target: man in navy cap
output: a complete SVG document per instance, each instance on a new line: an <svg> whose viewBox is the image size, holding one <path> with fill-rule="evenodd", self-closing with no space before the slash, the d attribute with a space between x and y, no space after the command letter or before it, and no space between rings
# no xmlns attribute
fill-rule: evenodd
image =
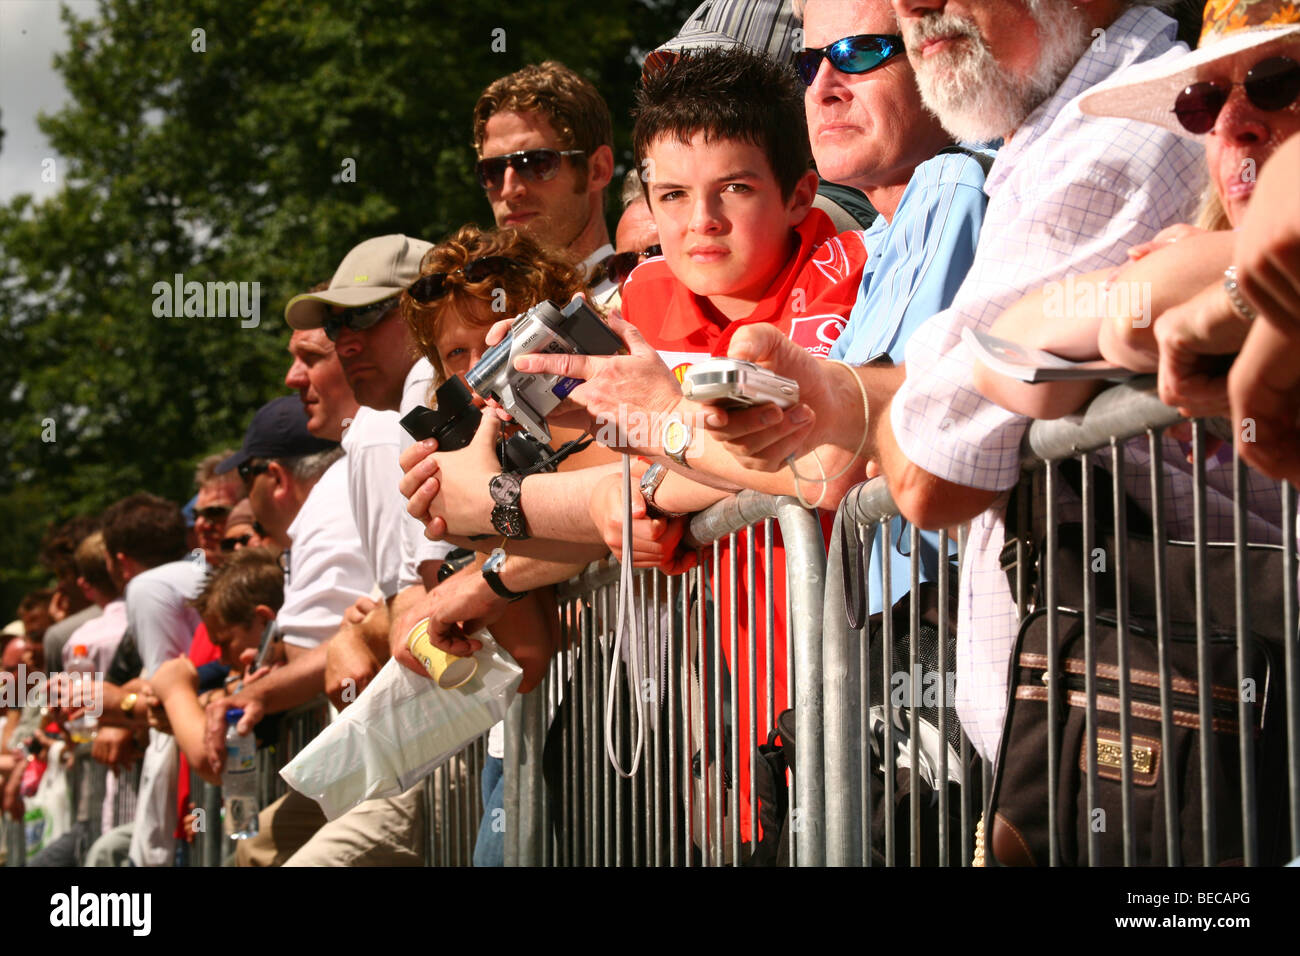
<svg viewBox="0 0 1300 956"><path fill-rule="evenodd" d="M238 729L246 733L266 713L279 712L307 702L324 690L325 643L337 630L347 608L373 588L373 576L365 560L347 496L347 476L339 443L313 436L307 429L307 415L298 397L290 395L268 402L253 417L240 450L215 468L219 475L236 469L243 480L255 514L270 539L288 550L284 604L276 617L289 664L246 686L240 693L212 704L208 711L209 744L218 739L211 758L218 766L224 759L225 710L240 706L245 712Z"/></svg>

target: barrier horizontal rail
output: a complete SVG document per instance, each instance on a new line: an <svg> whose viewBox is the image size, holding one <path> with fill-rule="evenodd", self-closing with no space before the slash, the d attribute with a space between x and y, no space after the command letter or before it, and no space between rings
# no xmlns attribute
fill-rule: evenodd
<svg viewBox="0 0 1300 956"><path fill-rule="evenodd" d="M1191 423L1192 467L1166 458L1165 431L1184 419L1156 398L1149 379L1108 388L1078 416L1030 424L1023 446L1024 479L1013 504L1014 552L1012 591L1022 623L1017 649L1047 633L1039 688L1019 683L1035 654L1016 650L1011 712L1042 696L1048 716L1080 712L1081 731L1047 718L1042 817L1038 863L1258 863L1286 850L1300 856L1300 709L1297 679L1296 513L1294 488L1273 489L1238 460L1206 455L1209 437L1232 438L1226 422ZM870 697L866 640L884 648L880 687L890 688L896 649L907 654L903 685L918 688L919 598L910 599L901 649L890 632L903 617L897 607L873 624L882 634L847 625L845 582L866 591L859 567L844 577L844 561L865 533L867 554L898 513L883 478L853 488L843 501L832 537L825 608L827 859L832 864L869 863L877 850L892 864L901 841L915 865L925 818L913 787L907 811L894 807L895 770L924 759L915 693L902 708ZM979 795L964 776L954 782L962 819L949 821L948 786L938 788L940 863L949 863L946 826L961 830L956 845L964 866L972 847L967 805L988 809L993 785L986 770ZM1081 804L1102 826L1075 824L1061 787L1069 772ZM944 679L952 666L947 616L939 614L937 650ZM1034 765L1020 754L1005 763L1022 787L1036 786ZM884 705L883 755L868 744L867 721ZM954 569L940 561L938 607L947 609ZM918 594L917 534L911 531L911 594ZM1178 780L1172 769L1186 746L1195 755ZM883 813L873 805L875 773L881 775ZM881 562L881 593L890 594L889 561ZM1159 785L1146 772L1163 753ZM1024 734L1010 714L1002 734ZM1284 808L1270 798L1286 778ZM1198 827L1183 826L1182 811L1197 813ZM1079 754L1062 747L1080 732ZM938 710L940 724L957 713L946 705ZM1106 830L1108 808L1120 825ZM969 742L962 733L961 774ZM1036 624L1028 612L1035 603L1042 611Z"/></svg>
<svg viewBox="0 0 1300 956"><path fill-rule="evenodd" d="M621 567L612 559L595 563L556 591L562 619L563 646L538 690L517 699L506 725L507 865L730 865L744 862L755 841L757 744L764 744L782 699L792 706L800 732L792 800L796 832L790 834L790 861L816 865L820 839L803 840L822 826L819 618L825 553L818 519L792 499L742 492L693 517L687 536L701 558L694 570L674 577L647 570L635 572L633 606L646 638L636 650L639 673L655 675L638 686L629 685L632 660L625 650L615 659L613 635ZM644 760L628 780L614 772L606 756L605 706L612 694L610 732L622 764L629 764L638 694L645 694ZM787 567L772 573L778 546L783 549ZM787 621L788 633L778 633L777 618ZM742 567L749 588L738 589Z"/></svg>

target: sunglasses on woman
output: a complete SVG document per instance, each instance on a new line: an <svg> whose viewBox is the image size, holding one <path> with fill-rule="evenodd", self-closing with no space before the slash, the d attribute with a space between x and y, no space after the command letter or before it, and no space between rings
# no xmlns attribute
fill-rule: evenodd
<svg viewBox="0 0 1300 956"><path fill-rule="evenodd" d="M229 553L234 551L238 548L247 547L251 541L253 536L252 534L245 534L221 539L221 551L225 553Z"/></svg>
<svg viewBox="0 0 1300 956"><path fill-rule="evenodd" d="M508 267L526 268L524 264L508 257L500 256L486 256L472 261L447 273L434 273L420 277L406 290L412 299L423 304L440 298L446 291L446 281L449 275L462 274L468 283L476 283L498 274Z"/></svg>
<svg viewBox="0 0 1300 956"><path fill-rule="evenodd" d="M796 54L795 67L805 85L812 85L818 72L823 58L829 60L833 68L843 73L857 75L868 73L882 66L905 51L902 35L866 35L848 36L822 48L808 48Z"/></svg>
<svg viewBox="0 0 1300 956"><path fill-rule="evenodd" d="M615 284L620 284L625 281L636 266L644 259L662 255L662 249L660 245L654 244L641 251L627 251L610 256L606 261L606 270L609 281Z"/></svg>
<svg viewBox="0 0 1300 956"><path fill-rule="evenodd" d="M324 320L324 331L330 341L335 341L342 328L347 328L358 332L366 330L378 324L398 303L397 296L392 296L373 304L343 309L340 313L328 313Z"/></svg>
<svg viewBox="0 0 1300 956"><path fill-rule="evenodd" d="M507 166L531 182L544 182L553 179L557 173L564 158L585 155L584 150L567 150L559 151L547 148L521 151L482 159L476 164L477 177L484 190L498 190L502 187Z"/></svg>
<svg viewBox="0 0 1300 956"><path fill-rule="evenodd" d="M1184 128L1197 136L1211 131L1234 86L1241 85L1250 103L1260 110L1268 112L1279 111L1293 104L1300 95L1300 64L1287 57L1278 56L1264 60L1252 67L1241 84L1213 81L1198 82L1188 86L1177 96L1173 111Z"/></svg>

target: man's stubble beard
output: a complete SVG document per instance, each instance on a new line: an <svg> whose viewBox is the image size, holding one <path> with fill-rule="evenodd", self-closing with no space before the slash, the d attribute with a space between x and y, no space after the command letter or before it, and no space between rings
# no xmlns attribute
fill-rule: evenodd
<svg viewBox="0 0 1300 956"><path fill-rule="evenodd" d="M905 29L907 46L924 105L938 118L946 130L959 141L982 142L1004 137L1014 131L1040 105L1053 94L1086 50L1091 38L1084 14L1064 0L1025 0L1039 33L1039 57L1029 77L1011 75L998 64L972 23L942 14L928 17ZM926 38L956 31L966 36L966 48L957 56L939 54L945 65L939 69L912 54Z"/></svg>

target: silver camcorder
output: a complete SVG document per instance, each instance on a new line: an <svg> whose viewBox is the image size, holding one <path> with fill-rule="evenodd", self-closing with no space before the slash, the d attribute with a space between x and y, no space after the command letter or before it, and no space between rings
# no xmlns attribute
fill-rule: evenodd
<svg viewBox="0 0 1300 956"><path fill-rule="evenodd" d="M481 396L494 398L529 434L549 444L551 437L545 418L581 381L557 375L518 372L513 361L520 356L538 353L593 355L614 355L626 350L622 340L582 298L577 298L561 309L547 299L516 318L508 336L484 354L480 360L466 375L467 385Z"/></svg>

